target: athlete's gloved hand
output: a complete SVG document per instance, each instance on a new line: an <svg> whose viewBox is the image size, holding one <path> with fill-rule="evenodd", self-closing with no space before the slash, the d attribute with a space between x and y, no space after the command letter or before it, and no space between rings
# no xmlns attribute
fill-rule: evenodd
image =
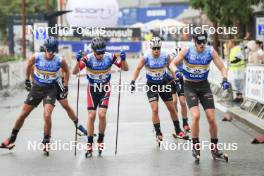
<svg viewBox="0 0 264 176"><path fill-rule="evenodd" d="M183 75L182 72L181 72L177 70L175 73L175 77L180 80L183 79Z"/></svg>
<svg viewBox="0 0 264 176"><path fill-rule="evenodd" d="M27 78L24 83L25 85L25 89L28 91L30 91L32 86L31 87L31 83L29 79L28 81Z"/></svg>
<svg viewBox="0 0 264 176"><path fill-rule="evenodd" d="M80 51L78 51L76 55L76 59L78 62L82 59L83 55L83 53L81 49Z"/></svg>
<svg viewBox="0 0 264 176"><path fill-rule="evenodd" d="M135 90L136 86L135 85L135 81L133 79L130 84L130 90L132 94Z"/></svg>
<svg viewBox="0 0 264 176"><path fill-rule="evenodd" d="M126 59L126 53L123 51L120 52L120 57L122 61L125 61Z"/></svg>
<svg viewBox="0 0 264 176"><path fill-rule="evenodd" d="M225 90L229 89L231 86L231 85L227 80L226 78L223 78L223 80L221 84L222 88Z"/></svg>

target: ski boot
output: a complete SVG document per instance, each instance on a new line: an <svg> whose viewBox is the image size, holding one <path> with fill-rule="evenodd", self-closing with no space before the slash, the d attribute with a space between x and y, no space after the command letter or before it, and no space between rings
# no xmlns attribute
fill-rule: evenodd
<svg viewBox="0 0 264 176"><path fill-rule="evenodd" d="M86 159L87 158L91 158L92 156L93 148L92 143L87 143L87 150L85 154Z"/></svg>
<svg viewBox="0 0 264 176"><path fill-rule="evenodd" d="M81 125L79 125L77 129L78 129L77 135L78 134L80 136L87 136L87 130Z"/></svg>
<svg viewBox="0 0 264 176"><path fill-rule="evenodd" d="M105 147L105 143L103 142L98 143L100 142L97 143L98 149L98 155L101 156L102 155L102 151L103 151Z"/></svg>
<svg viewBox="0 0 264 176"><path fill-rule="evenodd" d="M219 150L218 149L216 144L211 144L210 149L211 149L211 153L214 160L220 159L221 160L225 160L223 161L228 162L228 155Z"/></svg>
<svg viewBox="0 0 264 176"><path fill-rule="evenodd" d="M192 154L195 159L195 163L199 164L200 160L200 144L198 143L194 145L193 144Z"/></svg>
<svg viewBox="0 0 264 176"><path fill-rule="evenodd" d="M187 122L187 124L183 124L183 128L186 133L190 133L190 128L188 124Z"/></svg>
<svg viewBox="0 0 264 176"><path fill-rule="evenodd" d="M78 136L87 136L88 132L87 134L87 131L83 125L79 125L77 129L78 129L78 133L77 131ZM96 136L96 134L95 134L92 136Z"/></svg>
<svg viewBox="0 0 264 176"><path fill-rule="evenodd" d="M156 136L156 140L158 144L159 148L160 147L160 143L163 141L163 137L162 133L160 133L158 134L157 132Z"/></svg>
<svg viewBox="0 0 264 176"><path fill-rule="evenodd" d="M182 131L181 131L177 133L175 133L177 132L173 133L173 137L177 139L177 138L187 140L189 140L189 136L187 135Z"/></svg>
<svg viewBox="0 0 264 176"><path fill-rule="evenodd" d="M2 142L0 148L11 150L15 147L15 143L10 140L10 138L8 138Z"/></svg>

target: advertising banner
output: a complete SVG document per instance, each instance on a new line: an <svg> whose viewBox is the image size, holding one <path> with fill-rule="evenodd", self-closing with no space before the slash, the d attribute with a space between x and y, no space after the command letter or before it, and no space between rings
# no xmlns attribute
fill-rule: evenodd
<svg viewBox="0 0 264 176"><path fill-rule="evenodd" d="M247 98L255 100L259 102L264 103L264 66L250 65L248 65L246 69L246 88L245 95Z"/></svg>

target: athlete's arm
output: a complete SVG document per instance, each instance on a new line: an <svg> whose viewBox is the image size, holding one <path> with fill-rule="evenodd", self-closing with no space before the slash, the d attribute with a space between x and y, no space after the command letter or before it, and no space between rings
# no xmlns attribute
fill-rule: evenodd
<svg viewBox="0 0 264 176"><path fill-rule="evenodd" d="M138 77L141 70L144 66L145 65L145 61L143 57L139 60L139 62L135 70L133 71L132 76L132 81L135 81Z"/></svg>
<svg viewBox="0 0 264 176"><path fill-rule="evenodd" d="M29 80L33 69L33 65L35 64L35 55L33 55L27 60L26 65L25 71L26 69L25 74L26 72L25 79L28 80Z"/></svg>
<svg viewBox="0 0 264 176"><path fill-rule="evenodd" d="M175 74L174 73L176 72L173 73L170 68L170 64L172 63L173 59L171 55L168 55L168 62L167 67L169 72L172 73L172 77L175 78Z"/></svg>
<svg viewBox="0 0 264 176"><path fill-rule="evenodd" d="M64 74L64 86L68 86L68 85L70 74L69 70L68 65L65 60L66 59L62 59L61 64L61 68Z"/></svg>
<svg viewBox="0 0 264 176"><path fill-rule="evenodd" d="M79 73L79 71L81 71L85 66L84 60L83 62L82 60L78 62L77 60L76 63L73 69L72 74L77 75L75 74Z"/></svg>
<svg viewBox="0 0 264 176"><path fill-rule="evenodd" d="M173 74L174 73L175 73L177 69L176 64L177 66L180 62L181 63L185 56L187 52L187 48L183 48L179 53L171 62L169 66L169 67Z"/></svg>
<svg viewBox="0 0 264 176"><path fill-rule="evenodd" d="M221 72L223 78L227 78L227 70L224 65L221 59L218 54L215 50L214 48L212 52L213 61L216 66Z"/></svg>
<svg viewBox="0 0 264 176"><path fill-rule="evenodd" d="M126 60L122 61L121 59L121 61L117 59L116 55L113 55L114 64L118 67L122 69L124 71L128 71L129 68L127 63Z"/></svg>

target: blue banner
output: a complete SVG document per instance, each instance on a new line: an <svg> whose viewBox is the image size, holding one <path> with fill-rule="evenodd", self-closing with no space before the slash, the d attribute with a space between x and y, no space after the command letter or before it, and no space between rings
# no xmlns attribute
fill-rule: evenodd
<svg viewBox="0 0 264 176"><path fill-rule="evenodd" d="M132 24L140 22L144 23L157 19L161 19L159 20L170 18L174 18L176 17L186 9L190 6L187 4L177 4L179 5L169 6L156 7L136 8L124 8L120 10L121 15L120 16L118 21L118 25L122 26L123 25L132 25Z"/></svg>
<svg viewBox="0 0 264 176"><path fill-rule="evenodd" d="M124 50L125 52L132 53L136 53L141 51L141 42L110 42L106 43L106 50L109 52L120 52L120 50ZM82 50L86 51L90 42L86 41L59 41L59 45L70 45L72 46L72 50L73 52L77 52L80 50Z"/></svg>

